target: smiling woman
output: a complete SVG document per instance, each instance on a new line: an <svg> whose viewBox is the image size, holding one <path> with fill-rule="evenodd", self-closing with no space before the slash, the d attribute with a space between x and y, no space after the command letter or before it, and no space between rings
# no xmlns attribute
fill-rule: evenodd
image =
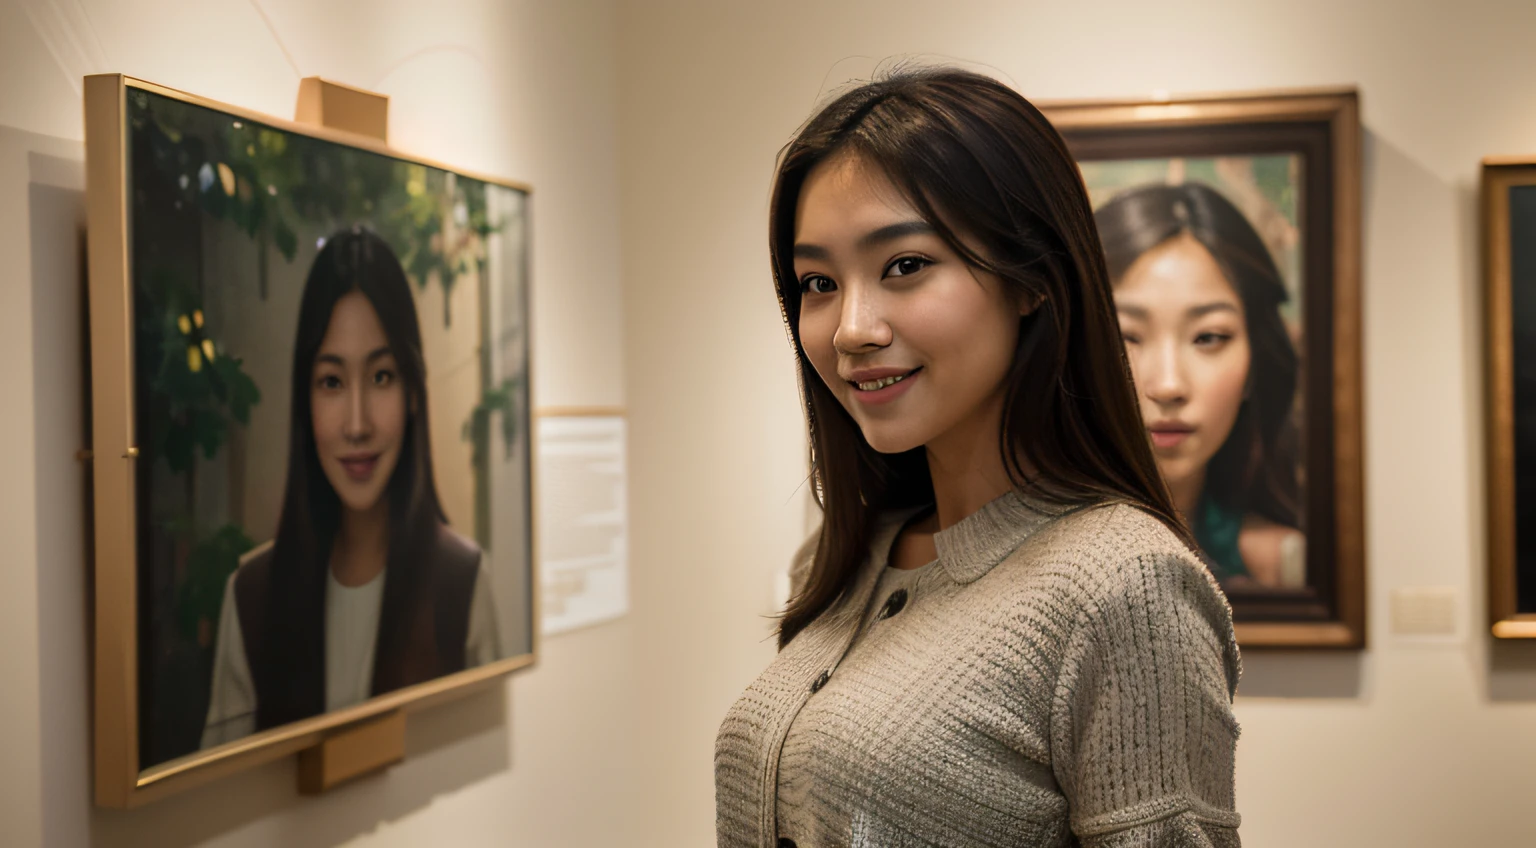
<svg viewBox="0 0 1536 848"><path fill-rule="evenodd" d="M1229 610L1162 482L1137 409L1086 191L1062 139L1034 106L997 81L963 71L936 69L900 73L850 90L817 113L781 155L770 214L769 243L778 296L796 350L811 448L811 477L825 520L792 561L792 596L780 620L778 656L725 715L715 745L717 829L720 846L1195 846L1236 846L1233 787L1236 728L1230 713L1239 659Z"/></svg>
<svg viewBox="0 0 1536 848"><path fill-rule="evenodd" d="M448 528L434 484L427 410L425 363L415 305L405 274L387 243L371 231L358 226L331 236L315 260L302 293L293 361L290 448L287 483L275 540L248 553L226 584L203 747L211 747L262 730L361 702L372 696L498 659L501 655L495 609L479 547Z"/></svg>
<svg viewBox="0 0 1536 848"><path fill-rule="evenodd" d="M854 155L843 154L825 162L809 175L798 199L796 244L793 249L801 294L799 330L809 360L824 383L831 388L876 451L894 455L925 446L946 456L945 445L985 441L992 433L979 431L1001 415L1007 373L1019 335L1019 318L1033 311L994 275L971 266L928 224L885 176ZM909 399L899 408L892 403L903 396ZM893 346L898 325L902 344Z"/></svg>

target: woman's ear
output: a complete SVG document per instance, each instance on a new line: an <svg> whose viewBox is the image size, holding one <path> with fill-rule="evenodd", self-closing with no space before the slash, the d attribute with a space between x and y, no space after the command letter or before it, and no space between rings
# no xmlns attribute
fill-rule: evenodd
<svg viewBox="0 0 1536 848"><path fill-rule="evenodd" d="M1045 302L1044 295L1032 293L1026 293L1020 298L1019 307L1019 313L1021 317L1028 317L1038 310Z"/></svg>

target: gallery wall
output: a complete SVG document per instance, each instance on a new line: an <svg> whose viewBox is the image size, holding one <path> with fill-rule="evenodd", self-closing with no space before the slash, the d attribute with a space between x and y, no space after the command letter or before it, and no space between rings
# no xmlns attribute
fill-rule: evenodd
<svg viewBox="0 0 1536 848"><path fill-rule="evenodd" d="M1529 768L1536 755L1536 645L1492 645L1485 635L1476 190L1480 156L1536 152L1536 66L1528 47L1536 6L1528 2L1130 2L844 0L747 4L656 0L621 7L620 102L626 387L631 413L633 509L634 627L664 686L645 706L639 756L648 773L642 833L667 835L644 844L712 845L712 749L719 718L774 653L767 633L777 577L803 534L804 452L791 354L774 300L766 256L766 208L774 155L820 99L894 55L962 62L995 73L1034 99L1067 99L1354 84L1361 90L1364 126L1364 345L1370 649L1357 654L1248 653L1236 711L1241 724L1237 792L1245 845L1256 847L1530 845ZM1394 590L1444 586L1454 593L1458 636L1432 641L1394 634L1389 613Z"/></svg>
<svg viewBox="0 0 1536 848"><path fill-rule="evenodd" d="M608 0L375 2L92 0L6 0L0 7L0 329L0 539L0 822L0 844L22 848L230 846L551 846L620 844L637 822L634 731L628 707L639 681L631 622L621 620L545 640L539 665L491 692L411 718L406 763L317 800L296 796L292 758L132 811L93 810L90 802L85 469L73 456L86 443L81 338L81 229L84 219L80 77L88 73L120 72L279 116L292 116L301 76L318 75L389 94L392 142L404 150L533 185L534 400L537 406L623 405L618 207L616 15Z"/></svg>

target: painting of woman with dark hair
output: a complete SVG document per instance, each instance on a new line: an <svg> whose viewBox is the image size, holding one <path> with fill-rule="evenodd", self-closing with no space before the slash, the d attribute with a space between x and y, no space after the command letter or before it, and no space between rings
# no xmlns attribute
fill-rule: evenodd
<svg viewBox="0 0 1536 848"><path fill-rule="evenodd" d="M246 555L226 586L217 636L210 703L202 736L203 748L360 702L381 694L499 659L501 654L493 595L480 548L448 527L435 486L429 436L426 369L415 303L402 266L384 239L366 228L353 227L330 236L312 265L302 294L293 356L289 452L286 484L275 538Z"/></svg>
<svg viewBox="0 0 1536 848"><path fill-rule="evenodd" d="M1297 427L1293 416L1301 367L1296 345L1280 312L1289 295L1272 253L1246 216L1217 190L1196 181L1174 185L1145 185L1121 192L1094 213L1106 254L1122 334L1156 461L1178 507L1191 526L1218 579L1227 587L1300 588L1306 584L1305 539L1302 531Z"/></svg>

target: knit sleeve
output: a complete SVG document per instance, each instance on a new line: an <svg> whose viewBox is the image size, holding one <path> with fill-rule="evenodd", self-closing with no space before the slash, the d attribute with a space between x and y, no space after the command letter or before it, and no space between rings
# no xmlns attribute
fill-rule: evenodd
<svg viewBox="0 0 1536 848"><path fill-rule="evenodd" d="M1234 754L1239 730L1230 706L1240 670L1229 607L1208 574L1196 562L1169 555L1146 555L1089 577L1088 602L1063 655L1052 708L1051 746L1056 777L1069 803L1072 830L1085 848L1237 848L1239 817L1234 808Z"/></svg>

